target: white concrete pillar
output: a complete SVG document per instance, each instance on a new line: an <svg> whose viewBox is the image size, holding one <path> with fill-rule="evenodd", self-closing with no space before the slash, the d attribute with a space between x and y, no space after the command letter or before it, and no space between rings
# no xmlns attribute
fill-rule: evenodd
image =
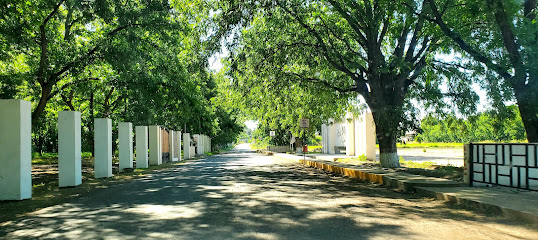
<svg viewBox="0 0 538 240"><path fill-rule="evenodd" d="M72 187L80 185L82 183L81 162L81 113L74 111L60 111L58 114L58 165L59 187Z"/></svg>
<svg viewBox="0 0 538 240"><path fill-rule="evenodd" d="M139 168L148 168L149 164L148 163L148 127L146 126L137 126L135 127L136 135L136 167Z"/></svg>
<svg viewBox="0 0 538 240"><path fill-rule="evenodd" d="M161 165L162 163L162 151L161 134L161 130L160 126L155 125L149 127L149 146L150 150L149 155L149 164L152 165Z"/></svg>
<svg viewBox="0 0 538 240"><path fill-rule="evenodd" d="M111 119L105 118L95 118L94 121L94 168L95 178L104 178L113 176L112 171L112 123Z"/></svg>
<svg viewBox="0 0 538 240"><path fill-rule="evenodd" d="M189 158L194 158L196 155L196 150L194 146L190 146L189 149L190 149L189 152Z"/></svg>
<svg viewBox="0 0 538 240"><path fill-rule="evenodd" d="M181 161L182 160L181 153L182 152L181 147L181 135L182 135L181 131L176 131L175 134L175 141L174 139L175 147L175 158L177 158L177 161Z"/></svg>
<svg viewBox="0 0 538 240"><path fill-rule="evenodd" d="M326 124L322 124L321 127L322 145L322 153L328 154L328 146L327 142L328 138L327 130L327 126Z"/></svg>
<svg viewBox="0 0 538 240"><path fill-rule="evenodd" d="M190 138L190 133L184 133L183 136L183 151L184 159L189 159L190 157Z"/></svg>
<svg viewBox="0 0 538 240"><path fill-rule="evenodd" d="M354 156L356 155L355 146L355 120L354 116L352 114L348 114L348 119L346 119L347 125L346 138L347 136L346 145L346 155L349 156Z"/></svg>
<svg viewBox="0 0 538 240"><path fill-rule="evenodd" d="M197 144L196 147L196 154L201 155L203 154L203 147L202 143L201 136L200 134L195 134L194 137L194 142L195 140Z"/></svg>
<svg viewBox="0 0 538 240"><path fill-rule="evenodd" d="M328 150L329 154L335 154L335 150L334 147L336 146L337 136L337 128L338 124L332 120L330 120L330 122L328 126Z"/></svg>
<svg viewBox="0 0 538 240"><path fill-rule="evenodd" d="M202 150L201 153L204 154L205 154L206 151L205 146L206 148L205 143L205 135L201 134L200 137Z"/></svg>
<svg viewBox="0 0 538 240"><path fill-rule="evenodd" d="M20 200L32 198L31 158L31 103L27 101L10 99L0 99L0 193L0 200Z"/></svg>
<svg viewBox="0 0 538 240"><path fill-rule="evenodd" d="M123 169L128 168L133 168L133 142L132 127L132 123L128 122L120 122L118 125L118 133L119 167L119 171L123 173Z"/></svg>
<svg viewBox="0 0 538 240"><path fill-rule="evenodd" d="M175 137L175 131L171 130L169 132L169 157L171 162L175 162L179 160L176 158L175 157L175 140L174 135Z"/></svg>
<svg viewBox="0 0 538 240"><path fill-rule="evenodd" d="M356 131L358 136L356 136L357 155L365 155L368 160L374 161L376 157L376 143L375 126L372 114L370 113L363 113L357 121L358 126Z"/></svg>
<svg viewBox="0 0 538 240"><path fill-rule="evenodd" d="M368 160L370 160L375 161L376 157L376 135L374 119L372 113L366 113L365 116L365 128L366 154L365 154Z"/></svg>

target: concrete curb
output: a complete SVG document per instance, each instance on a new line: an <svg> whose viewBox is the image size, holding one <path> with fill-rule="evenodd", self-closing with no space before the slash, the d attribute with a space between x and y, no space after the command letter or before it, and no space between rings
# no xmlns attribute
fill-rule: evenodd
<svg viewBox="0 0 538 240"><path fill-rule="evenodd" d="M271 153L264 151L264 155L271 155L283 159L295 161L304 165L332 172L337 174L381 184L398 191L407 192L414 192L423 196L435 198L435 199L448 201L472 210L483 210L507 216L516 219L523 219L538 227L538 199L533 195L527 196L497 192L489 190L467 187L462 183L456 182L450 180L416 175L400 172L391 172L381 169L361 168L355 165L313 159L309 157L303 159L303 157L289 154Z"/></svg>
<svg viewBox="0 0 538 240"><path fill-rule="evenodd" d="M538 226L538 200L531 196L527 196L520 194L500 194L496 195L494 191L479 189L471 187L442 188L436 187L417 187L416 192L422 196L431 197L440 200L444 200L464 207L468 209L479 210L499 214L515 219L521 219L534 225ZM464 196L466 191L473 191L475 196ZM481 194L480 191L489 191Z"/></svg>

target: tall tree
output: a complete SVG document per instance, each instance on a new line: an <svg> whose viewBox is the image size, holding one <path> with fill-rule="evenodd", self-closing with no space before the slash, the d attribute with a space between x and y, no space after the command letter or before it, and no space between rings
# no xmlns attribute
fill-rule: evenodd
<svg viewBox="0 0 538 240"><path fill-rule="evenodd" d="M399 128L404 119L404 104L412 87L424 78L423 72L429 67L435 51L439 45L439 35L427 25L427 21L415 12L425 13L430 10L422 1L408 0L389 1L385 0L352 0L278 1L222 1L222 23L233 33L237 33L239 27L248 25L240 34L243 41L238 45L232 46L236 53L233 57L235 68L252 67L257 75L264 73L273 73L274 77L263 78L278 86L283 81L299 82L309 86L342 93L353 93L362 96L372 111L376 127L376 132L379 143L381 165L385 167L399 167L396 145ZM243 65L247 61L257 62Z"/></svg>
<svg viewBox="0 0 538 240"><path fill-rule="evenodd" d="M23 56L31 69L28 73L27 79L32 79L39 88L39 99L32 112L32 123L36 124L47 104L61 89L60 83L71 84L66 79L71 79L78 74L87 66L104 57L108 47L115 44L119 35L134 28L144 28L148 30L154 30L163 27L165 23L169 23L171 8L168 1L156 0L140 1L103 1L58 0L54 1L2 1L0 22L2 49L4 58Z"/></svg>
<svg viewBox="0 0 538 240"><path fill-rule="evenodd" d="M432 9L430 21L436 23L439 27L459 48L464 53L485 66L485 70L481 65L483 74L488 69L494 72L496 77L501 79L494 82L494 86L508 85L513 91L525 128L529 142L538 142L538 26L536 22L537 6L537 0L427 0L426 4Z"/></svg>

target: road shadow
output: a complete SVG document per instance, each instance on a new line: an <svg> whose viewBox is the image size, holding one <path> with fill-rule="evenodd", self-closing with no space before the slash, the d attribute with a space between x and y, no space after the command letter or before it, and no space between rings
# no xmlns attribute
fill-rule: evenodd
<svg viewBox="0 0 538 240"><path fill-rule="evenodd" d="M471 221L486 221L478 216L462 216L458 209L445 208L442 203L423 204L425 200L417 196L395 193L377 185L343 177L295 164L283 163L271 163L270 157L248 158L256 155L248 154L243 150L196 160L138 179L95 191L85 197L63 204L43 209L13 221L0 225L0 236L9 239L64 239L138 239L142 238L171 239L335 239L412 238L415 233L406 230L399 222L404 218L409 224L426 219L447 219Z"/></svg>

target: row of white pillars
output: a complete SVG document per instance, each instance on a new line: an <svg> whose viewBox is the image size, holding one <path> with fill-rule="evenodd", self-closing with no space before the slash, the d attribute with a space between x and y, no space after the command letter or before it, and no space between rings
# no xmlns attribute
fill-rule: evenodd
<svg viewBox="0 0 538 240"><path fill-rule="evenodd" d="M31 198L32 194L31 161L31 102L21 100L3 99L0 103L0 167L0 200L19 200ZM58 145L59 152L58 157L59 187L70 187L80 185L82 181L81 160L81 113L73 111L63 111L58 114ZM105 118L95 118L94 123L94 170L96 178L112 177L112 120ZM151 154L148 162L148 126L136 126L137 168L147 168L149 164L158 165L162 164L161 131L160 126L150 126L149 131ZM133 146L132 123L124 122L118 123L120 171L126 168L133 168ZM181 132L170 131L170 152L172 160L177 156L176 160L181 160ZM183 146L185 152L190 152L190 140ZM190 134L184 133L184 139L190 139ZM185 159L190 158L190 154L185 156Z"/></svg>
<svg viewBox="0 0 538 240"><path fill-rule="evenodd" d="M197 141L197 145L196 154L202 155L203 154L211 151L211 138L208 137L208 136L201 134L196 134L192 137L194 137L195 141Z"/></svg>

